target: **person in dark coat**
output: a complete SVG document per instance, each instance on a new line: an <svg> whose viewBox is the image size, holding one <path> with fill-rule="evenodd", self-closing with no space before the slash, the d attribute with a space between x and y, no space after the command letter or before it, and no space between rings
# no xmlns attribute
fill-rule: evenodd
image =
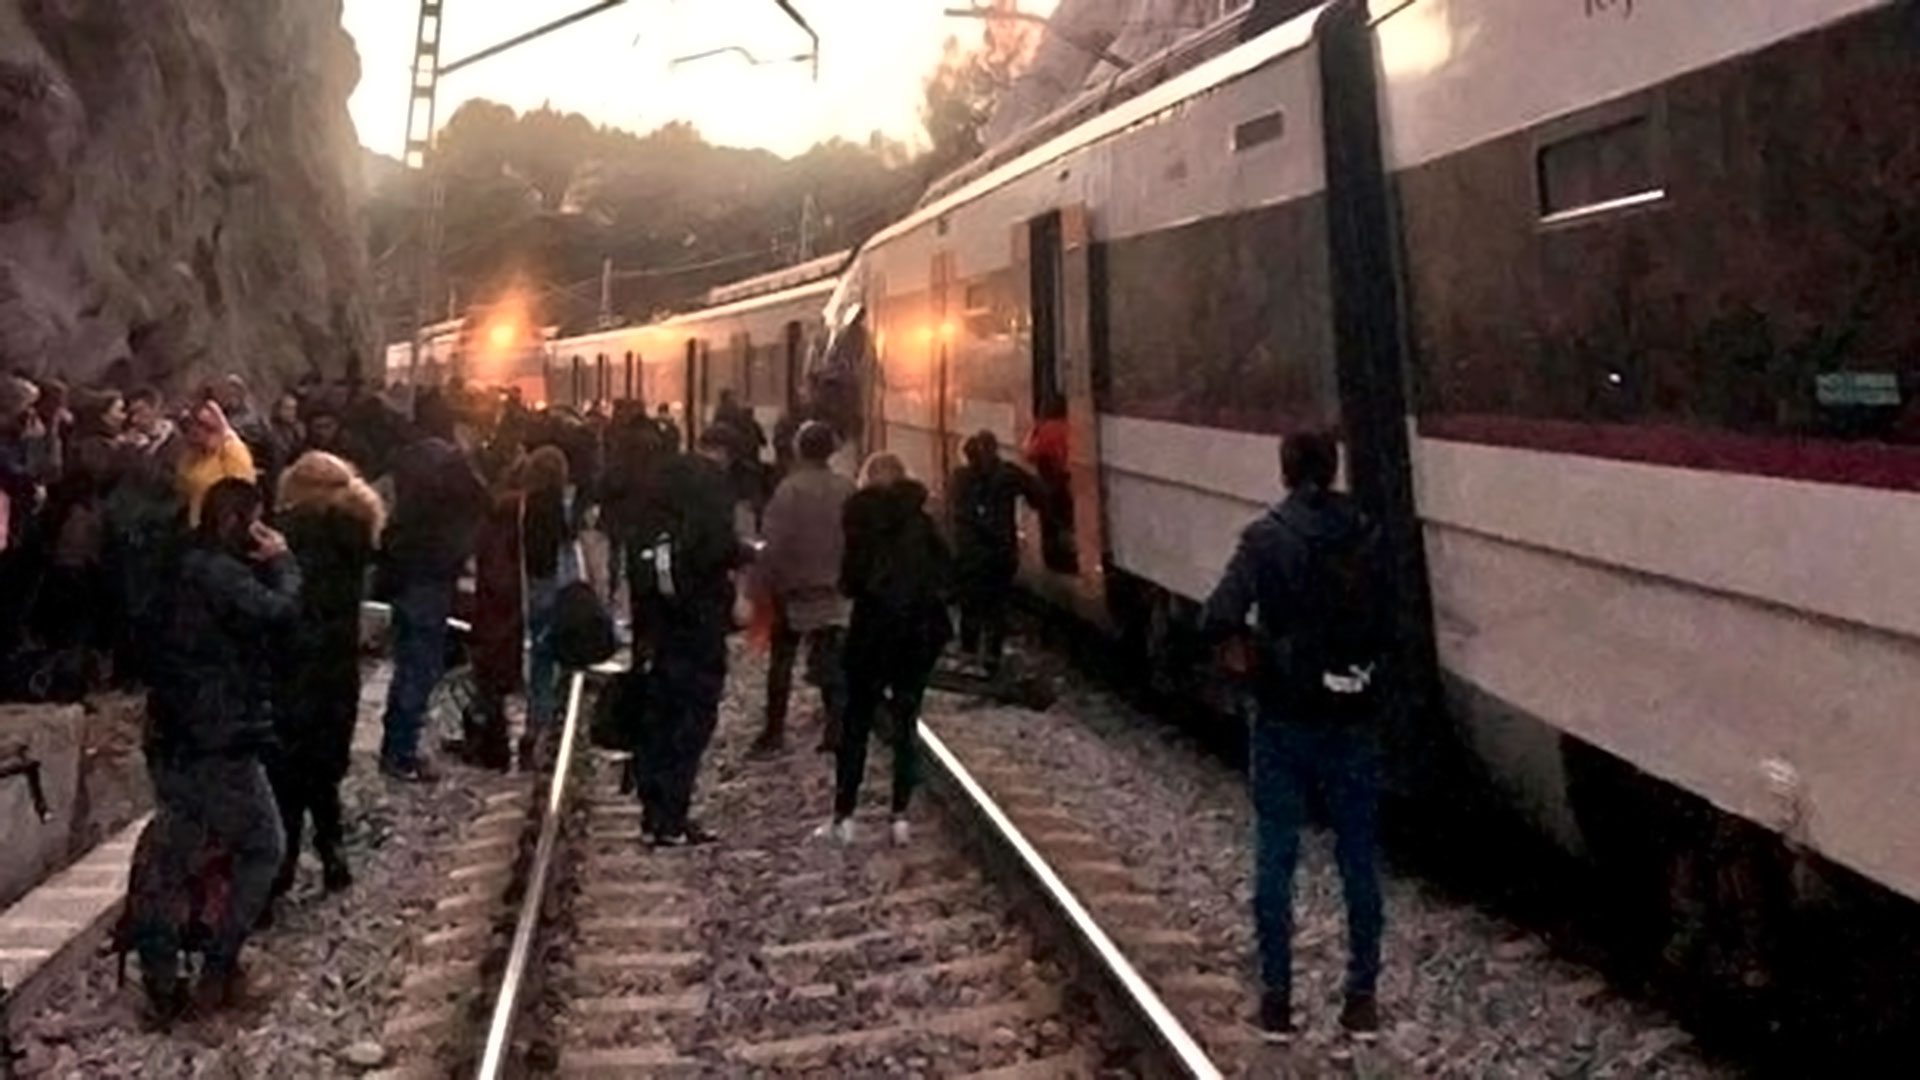
<svg viewBox="0 0 1920 1080"><path fill-rule="evenodd" d="M1044 509L1045 495L1038 481L1030 474L1001 458L997 437L984 429L969 439L963 449L967 463L955 472L952 483L951 514L956 557L957 589L961 619L960 646L964 654L979 661L990 677L998 673L1005 642L1008 604L1018 567L1017 503L1023 499L1038 512Z"/></svg>
<svg viewBox="0 0 1920 1080"><path fill-rule="evenodd" d="M0 582L0 660L11 660L23 637L32 598L36 595L39 569L37 526L45 496L45 487L33 469L32 446L45 433L36 406L40 391L28 380L0 374L0 512Z"/></svg>
<svg viewBox="0 0 1920 1080"><path fill-rule="evenodd" d="M121 439L125 416L124 400L117 391L76 394L74 433L67 450L65 472L49 489L45 517L50 550L36 623L52 649L90 654L107 644L107 629L119 622L112 603L115 594L108 576L106 511L107 499L129 465L130 445Z"/></svg>
<svg viewBox="0 0 1920 1080"><path fill-rule="evenodd" d="M329 401L317 400L308 404L305 411L305 433L303 451L321 451L343 459L365 475L372 466L372 452L359 437L343 425L338 406Z"/></svg>
<svg viewBox="0 0 1920 1080"><path fill-rule="evenodd" d="M284 894L294 883L305 818L312 816L315 850L322 863L324 888L331 893L346 888L352 880L343 852L339 785L347 773L360 696L359 640L366 578L386 516L381 498L343 458L311 451L298 458L281 476L278 502L281 526L304 578L299 621L293 632L275 720L279 748L271 774L288 845L274 892Z"/></svg>
<svg viewBox="0 0 1920 1080"><path fill-rule="evenodd" d="M1249 779L1256 819L1255 919L1264 989L1258 1020L1268 1038L1281 1043L1292 1038L1292 887L1306 802L1317 790L1330 817L1347 913L1349 956L1341 1027L1362 1042L1376 1036L1381 1025L1376 998L1384 917L1377 854L1379 779L1378 714L1383 662L1388 650L1387 610L1375 587L1383 578L1376 531L1351 498L1334 490L1340 446L1331 436L1310 432L1288 436L1280 453L1288 497L1248 527L1204 611L1203 625L1213 636L1246 638L1248 614L1257 614L1254 685L1261 713L1250 732Z"/></svg>
<svg viewBox="0 0 1920 1080"><path fill-rule="evenodd" d="M479 527L490 505L488 494L467 456L453 440L455 417L449 403L432 391L422 395L417 411L421 435L394 457L395 509L383 546L392 594L394 626L394 673L384 717L381 771L402 780L433 781L437 775L421 754L419 745L429 700L445 669L447 630L457 579L473 550Z"/></svg>
<svg viewBox="0 0 1920 1080"><path fill-rule="evenodd" d="M836 764L836 791L833 820L818 832L844 845L853 843L853 819L865 770L869 739L880 708L888 708L893 756L892 833L894 844L905 845L909 836L906 814L916 780L914 732L932 669L952 633L946 608L952 573L952 557L925 505L929 493L922 484L908 478L900 458L883 452L866 462L861 490L846 502L841 590L854 603L845 654L849 693Z"/></svg>
<svg viewBox="0 0 1920 1080"><path fill-rule="evenodd" d="M478 700L464 719L464 757L471 765L506 772L513 765L507 699L525 687L525 614L523 604L521 527L525 454L517 458L501 466L493 486L492 505L478 532L475 553L475 610L468 642ZM496 456L504 457L510 448L495 447Z"/></svg>
<svg viewBox="0 0 1920 1080"><path fill-rule="evenodd" d="M761 454L768 444L766 433L750 408L739 402L732 390L722 390L707 431L726 437L730 460L728 468L737 502L747 504L757 517L767 498L766 470L761 460Z"/></svg>
<svg viewBox="0 0 1920 1080"><path fill-rule="evenodd" d="M731 449L726 433L710 429L701 436L699 454L671 456L660 464L642 496L633 527L639 540L628 551L633 626L640 651L651 659L645 718L627 721L636 734L636 782L643 809L642 830L652 847L674 847L713 842L714 836L688 819L700 762L715 729L727 673L727 637L733 629L737 590L732 573L746 564L749 555L734 531L733 492L727 472Z"/></svg>
<svg viewBox="0 0 1920 1080"><path fill-rule="evenodd" d="M228 1005L250 995L239 963L244 943L267 905L285 854L285 837L263 760L274 748L272 650L261 647L291 630L300 614L301 572L283 536L261 523L262 499L253 484L236 478L217 482L205 496L200 523L171 580L166 633L152 645L157 651L149 696L145 753L157 803L150 858L138 859L129 886L136 946L150 999L162 1019L178 1016L187 1003L178 979L180 928L170 915L187 889L205 844L211 842L230 857L232 874L224 910L216 921L196 997L208 1008Z"/></svg>
<svg viewBox="0 0 1920 1080"><path fill-rule="evenodd" d="M523 771L539 768L542 756L554 752L559 708L559 667L551 640L557 599L564 571L577 537L565 503L570 475L569 459L558 447L544 446L535 450L521 463L519 529L522 574L526 592L524 611L531 648L527 666L527 718L518 753Z"/></svg>

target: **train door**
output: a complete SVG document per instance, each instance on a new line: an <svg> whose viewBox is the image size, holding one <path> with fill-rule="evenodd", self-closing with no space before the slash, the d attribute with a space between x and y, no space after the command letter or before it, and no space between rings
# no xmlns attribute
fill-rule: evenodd
<svg viewBox="0 0 1920 1080"><path fill-rule="evenodd" d="M932 474L924 479L936 499L944 503L947 481L958 464L959 450L955 441L957 422L952 353L956 338L952 292L956 275L954 256L949 251L935 254L931 270L930 315L934 329L929 358L932 365L933 420L932 447Z"/></svg>
<svg viewBox="0 0 1920 1080"><path fill-rule="evenodd" d="M699 403L704 397L704 366L701 361L701 344L697 339L689 338L685 345L685 376L681 418L685 437L685 449L691 450L695 445L698 434L700 414Z"/></svg>
<svg viewBox="0 0 1920 1080"><path fill-rule="evenodd" d="M804 330L800 321L791 321L786 324L784 331L782 360L785 384L782 409L789 415L800 406L805 347Z"/></svg>
<svg viewBox="0 0 1920 1080"><path fill-rule="evenodd" d="M1085 205L1077 204L1038 217L1015 229L1016 278L1026 284L1032 370L1031 421L1023 453L1027 465L1039 475L1046 495L1028 562L1043 583L1092 621L1107 619L1104 574L1105 537L1096 394L1097 340L1091 223Z"/></svg>

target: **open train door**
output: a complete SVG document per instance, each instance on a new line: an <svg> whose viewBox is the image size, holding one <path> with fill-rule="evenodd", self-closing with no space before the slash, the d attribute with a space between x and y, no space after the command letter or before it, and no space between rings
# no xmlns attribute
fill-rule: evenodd
<svg viewBox="0 0 1920 1080"><path fill-rule="evenodd" d="M1091 221L1085 204L1074 204L1033 219L1014 229L1015 280L1026 287L1032 371L1031 409L1022 454L1024 464L1039 475L1048 498L1026 533L1023 560L1029 585L1098 626L1108 623L1104 568L1107 551L1096 389L1097 318Z"/></svg>

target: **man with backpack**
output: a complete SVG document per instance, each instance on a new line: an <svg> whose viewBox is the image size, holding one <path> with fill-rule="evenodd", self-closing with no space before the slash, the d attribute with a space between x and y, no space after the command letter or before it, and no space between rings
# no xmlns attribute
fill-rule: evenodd
<svg viewBox="0 0 1920 1080"><path fill-rule="evenodd" d="M728 433L712 428L700 435L698 454L672 455L661 462L641 494L632 525L637 540L629 544L629 579L636 652L651 661L645 695L633 695L646 715L628 720L635 733L636 781L643 809L642 832L651 847L668 848L711 843L715 838L688 817L700 763L716 727L727 674L727 637L734 628L735 585L732 574L747 562L748 552L733 529L733 491L728 474L731 452Z"/></svg>
<svg viewBox="0 0 1920 1080"><path fill-rule="evenodd" d="M1323 433L1289 435L1280 450L1288 498L1248 527L1205 611L1205 625L1216 634L1247 636L1249 613L1254 614L1252 674L1260 712L1250 733L1250 780L1256 815L1255 915L1264 988L1259 1021L1268 1040L1286 1043L1294 1033L1291 1009L1292 885L1306 800L1317 789L1331 819L1348 920L1349 958L1341 1026L1356 1041L1376 1038L1380 1025L1376 997L1384 916L1377 861L1378 750L1376 725L1387 639L1374 529L1350 498L1333 490L1339 462L1338 443Z"/></svg>

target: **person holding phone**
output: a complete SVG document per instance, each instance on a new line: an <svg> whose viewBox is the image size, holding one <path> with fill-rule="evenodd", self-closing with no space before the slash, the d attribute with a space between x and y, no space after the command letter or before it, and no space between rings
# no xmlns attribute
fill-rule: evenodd
<svg viewBox="0 0 1920 1080"><path fill-rule="evenodd" d="M129 887L134 940L151 1005L162 1022L180 1016L188 1002L179 981L180 928L177 923L204 845L211 843L231 857L231 883L194 997L202 1010L240 1004L260 992L244 978L239 961L244 944L265 909L284 857L286 840L264 761L275 745L271 705L274 687L273 652L261 643L283 640L299 618L302 574L283 535L261 523L263 499L252 482L231 478L218 481L206 492L199 524L174 574L150 689L145 752L158 807L153 857L137 861Z"/></svg>

